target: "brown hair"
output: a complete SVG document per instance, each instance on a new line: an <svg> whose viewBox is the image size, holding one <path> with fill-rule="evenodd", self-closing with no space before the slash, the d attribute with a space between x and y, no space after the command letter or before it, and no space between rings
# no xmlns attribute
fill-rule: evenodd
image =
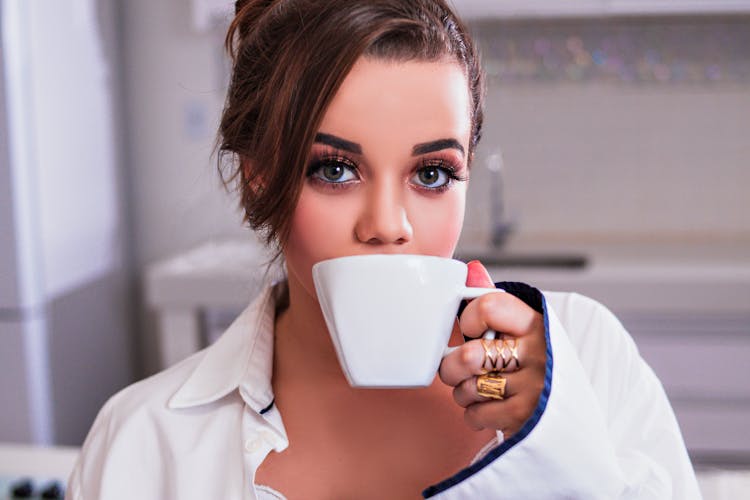
<svg viewBox="0 0 750 500"><path fill-rule="evenodd" d="M453 59L463 67L467 76L472 103L472 127L468 156L470 163L480 137L483 118L483 79L477 50L466 29L444 0L238 0L235 5L236 15L229 28L225 42L226 49L232 59L233 69L217 138L219 170L225 186L235 179L245 219L252 229L260 231L268 244L276 244L279 256L288 236L292 217L304 178L306 163L317 130L327 107L356 60L362 56L399 61Z"/></svg>

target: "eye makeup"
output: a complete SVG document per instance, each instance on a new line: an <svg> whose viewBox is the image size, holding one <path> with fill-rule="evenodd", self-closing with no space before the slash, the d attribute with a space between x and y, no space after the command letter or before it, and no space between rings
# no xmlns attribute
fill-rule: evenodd
<svg viewBox="0 0 750 500"><path fill-rule="evenodd" d="M359 170L357 164L340 151L329 147L318 153L313 153L312 158L306 170L307 181L316 186L326 189L340 189L350 187L355 181L360 179ZM350 174L343 180L327 177L325 175L341 171L342 175Z"/></svg>
<svg viewBox="0 0 750 500"><path fill-rule="evenodd" d="M440 158L425 158L421 160L420 165L413 173L413 177L417 176L422 172L434 170L438 170L438 175L443 174L446 178L445 183L432 187L413 183L415 189L432 193L441 193L451 188L455 182L464 182L468 180L468 177L459 175L460 169L455 166L451 161Z"/></svg>
<svg viewBox="0 0 750 500"><path fill-rule="evenodd" d="M313 151L306 170L307 181L317 187L324 189L345 189L351 187L361 180L361 174L358 162L350 158L345 152L335 148L328 146L317 151ZM416 167L411 171L409 179L410 185L415 189L426 194L437 194L447 191L457 182L464 182L468 180L468 176L459 174L464 168L456 164L452 158L439 155L420 159ZM418 175L427 171L437 171L438 177L444 180L443 184L436 186L425 185Z"/></svg>

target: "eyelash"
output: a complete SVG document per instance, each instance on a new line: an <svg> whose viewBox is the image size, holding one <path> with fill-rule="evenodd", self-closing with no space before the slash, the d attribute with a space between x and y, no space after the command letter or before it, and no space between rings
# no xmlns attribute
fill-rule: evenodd
<svg viewBox="0 0 750 500"><path fill-rule="evenodd" d="M341 164L352 171L358 176L359 169L356 163L337 151L330 151L321 154L311 162L306 172L306 176L311 182L328 189L345 189L349 187L351 183L350 181L338 182L331 182L323 180L313 175L316 172L322 168L329 165ZM454 166L452 162L441 159L422 159L420 167L415 169L414 173L427 168L436 168L442 171L448 178L448 182L441 186L435 188L431 188L423 186L415 186L420 190L430 193L443 193L452 187L455 182L460 182L467 181L468 177L457 175L458 169Z"/></svg>
<svg viewBox="0 0 750 500"><path fill-rule="evenodd" d="M309 180L317 185L332 189L343 189L349 186L351 182L328 182L312 175L317 171L326 166L331 165L342 164L347 168L351 170L359 177L358 170L356 163L341 155L336 153L327 153L312 161L307 170L306 175Z"/></svg>
<svg viewBox="0 0 750 500"><path fill-rule="evenodd" d="M417 171L428 168L436 168L442 170L448 177L448 182L442 186L435 188L430 188L420 187L420 189L425 189L431 192L436 192L440 193L446 191L452 187L455 182L463 182L469 179L464 176L459 176L457 173L457 168L451 163L441 159L423 159L421 162L421 167Z"/></svg>

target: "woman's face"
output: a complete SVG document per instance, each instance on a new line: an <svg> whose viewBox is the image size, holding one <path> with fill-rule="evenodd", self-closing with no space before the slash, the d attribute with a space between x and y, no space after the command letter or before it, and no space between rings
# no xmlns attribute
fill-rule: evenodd
<svg viewBox="0 0 750 500"><path fill-rule="evenodd" d="M310 267L320 260L356 254L422 254L449 257L453 254L462 226L468 175L467 158L471 127L468 82L460 66L452 62L388 62L362 57L349 73L326 111L312 149L307 174L293 217L291 230L284 252L291 286L299 283L311 297L316 297Z"/></svg>

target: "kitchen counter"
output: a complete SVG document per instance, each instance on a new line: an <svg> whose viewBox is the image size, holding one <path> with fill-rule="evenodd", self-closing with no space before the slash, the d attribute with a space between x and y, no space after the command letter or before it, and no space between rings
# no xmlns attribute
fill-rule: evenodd
<svg viewBox="0 0 750 500"><path fill-rule="evenodd" d="M588 262L581 268L557 267L489 266L488 270L495 280L523 281L545 290L574 291L599 300L618 313L632 310L709 312L720 313L750 312L750 243L716 245L698 244L592 244L530 242L510 244L501 251L501 255L582 256ZM461 248L459 253L466 258L493 256L484 249Z"/></svg>
<svg viewBox="0 0 750 500"><path fill-rule="evenodd" d="M515 255L572 255L586 257L587 263L581 268L519 267L488 267L493 279L525 281L544 290L575 291L598 299L617 311L632 309L709 311L718 312L750 312L750 242L741 244L707 245L586 244L529 242L508 244L503 253ZM262 263L269 258L268 252L256 244L245 241L228 240L208 242L186 252L153 264L147 269L146 294L148 303L156 307L189 306L196 303L220 306L245 306L264 279L265 268ZM487 255L485 250L459 248L460 254L473 257ZM279 271L274 269L269 276L279 276Z"/></svg>

